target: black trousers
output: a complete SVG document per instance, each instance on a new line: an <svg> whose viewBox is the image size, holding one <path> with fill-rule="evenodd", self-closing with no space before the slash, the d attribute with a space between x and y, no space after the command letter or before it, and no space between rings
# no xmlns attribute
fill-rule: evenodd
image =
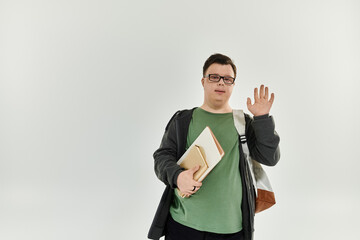
<svg viewBox="0 0 360 240"><path fill-rule="evenodd" d="M208 232L200 231L183 225L177 222L172 218L170 214L169 215L166 227L165 240L243 240L244 238L243 231L231 234L220 234Z"/></svg>

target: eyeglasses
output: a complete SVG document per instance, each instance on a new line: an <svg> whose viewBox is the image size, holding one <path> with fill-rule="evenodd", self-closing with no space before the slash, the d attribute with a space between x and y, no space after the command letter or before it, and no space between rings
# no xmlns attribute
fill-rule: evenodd
<svg viewBox="0 0 360 240"><path fill-rule="evenodd" d="M234 83L235 79L236 78L225 76L221 76L217 74L209 74L206 76L205 77L209 79L210 82L219 82L222 78L223 80L223 82L227 85L232 85Z"/></svg>

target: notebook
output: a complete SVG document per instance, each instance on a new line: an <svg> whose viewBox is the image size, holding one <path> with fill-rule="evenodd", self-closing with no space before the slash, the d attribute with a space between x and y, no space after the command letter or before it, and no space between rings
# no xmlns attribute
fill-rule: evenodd
<svg viewBox="0 0 360 240"><path fill-rule="evenodd" d="M201 182L211 171L220 161L225 154L221 146L213 133L207 125L197 138L192 144L178 161L177 164L179 165L187 170L192 168L200 164L200 168L194 175L194 180ZM183 194L180 195L183 196Z"/></svg>

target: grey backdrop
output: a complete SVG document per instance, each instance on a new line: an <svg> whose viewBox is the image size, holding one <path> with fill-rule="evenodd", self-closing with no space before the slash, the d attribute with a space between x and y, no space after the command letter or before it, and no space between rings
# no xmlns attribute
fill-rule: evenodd
<svg viewBox="0 0 360 240"><path fill-rule="evenodd" d="M31 239L37 240L90 239L145 239L164 186L154 175L152 154L159 145L166 123L176 110L202 105L203 94L200 82L203 64L207 57L216 52L224 53L234 59L239 71L231 102L232 107L246 109L246 97L252 96L253 88L263 83L276 95L272 111L281 140L281 160L275 168L267 168L277 199L277 206L256 216L256 239L359 239L358 218L360 214L359 140L360 20L360 2L355 0L249 1L98 1L46 1L42 0L20 1L1 0L0 5L0 240Z"/></svg>

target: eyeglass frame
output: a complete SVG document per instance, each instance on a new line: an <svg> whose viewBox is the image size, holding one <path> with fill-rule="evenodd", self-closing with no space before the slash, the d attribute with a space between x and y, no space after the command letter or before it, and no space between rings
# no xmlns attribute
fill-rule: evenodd
<svg viewBox="0 0 360 240"><path fill-rule="evenodd" d="M234 84L235 80L235 78L227 76L221 76L218 74L209 74L204 77L207 78L208 78L210 82L214 82L215 83L220 82L221 79L223 79L224 84L228 85L230 86ZM217 81L210 80L210 76L213 75L219 76L219 80ZM234 79L232 80L234 81L230 84L225 82L225 77L228 78Z"/></svg>

